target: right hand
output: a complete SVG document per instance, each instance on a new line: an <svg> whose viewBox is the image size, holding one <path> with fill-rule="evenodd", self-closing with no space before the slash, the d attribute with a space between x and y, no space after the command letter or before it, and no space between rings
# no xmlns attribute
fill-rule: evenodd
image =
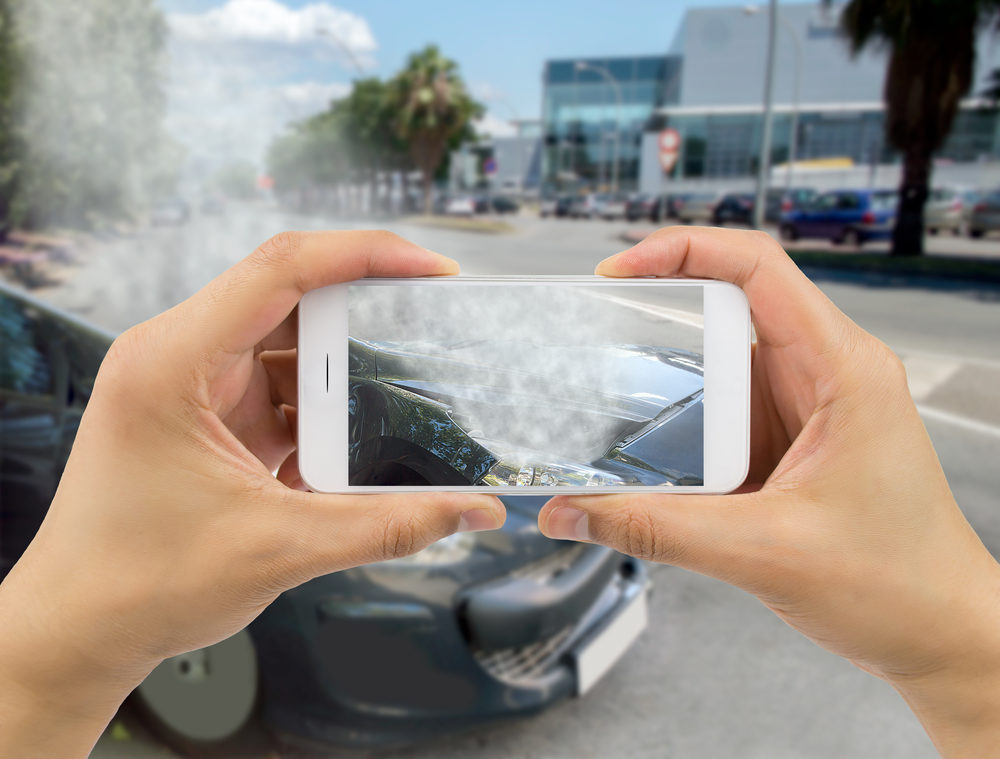
<svg viewBox="0 0 1000 759"><path fill-rule="evenodd" d="M742 231L675 227L660 230L631 249L600 263L596 273L614 277L652 275L714 278L738 284L749 298L757 335L752 372L751 475L739 494L720 496L626 494L553 498L540 512L539 523L546 536L591 540L642 558L677 565L719 578L753 593L786 622L822 646L892 683L910 703L942 751L970 752L982 726L1000 746L1000 691L1000 569L959 510L910 396L902 363L886 346L853 323L807 279L769 235Z"/></svg>

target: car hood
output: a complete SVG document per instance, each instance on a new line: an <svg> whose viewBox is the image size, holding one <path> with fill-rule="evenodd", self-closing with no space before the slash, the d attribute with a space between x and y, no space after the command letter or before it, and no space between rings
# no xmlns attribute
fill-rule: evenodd
<svg viewBox="0 0 1000 759"><path fill-rule="evenodd" d="M446 344L375 342L375 371L377 380L447 404L453 420L472 437L495 442L504 447L539 451L588 462L603 455L616 442L651 424L667 410L701 393L703 384L701 356L688 352L641 345L590 346L553 346L511 341L483 340Z"/></svg>

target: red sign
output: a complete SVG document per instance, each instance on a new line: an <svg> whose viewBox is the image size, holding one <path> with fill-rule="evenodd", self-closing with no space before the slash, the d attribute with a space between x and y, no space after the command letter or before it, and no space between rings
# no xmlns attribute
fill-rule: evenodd
<svg viewBox="0 0 1000 759"><path fill-rule="evenodd" d="M274 180L272 176L266 175L259 175L257 179L257 188L264 190L268 190L273 189L274 185Z"/></svg>
<svg viewBox="0 0 1000 759"><path fill-rule="evenodd" d="M664 172L669 173L673 168L678 160L681 143L681 139L679 133L674 129L665 129L660 132L658 137L659 159Z"/></svg>

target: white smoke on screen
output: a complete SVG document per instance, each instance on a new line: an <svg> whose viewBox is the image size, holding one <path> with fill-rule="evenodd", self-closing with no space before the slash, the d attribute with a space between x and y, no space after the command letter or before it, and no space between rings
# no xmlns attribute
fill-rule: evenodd
<svg viewBox="0 0 1000 759"><path fill-rule="evenodd" d="M424 286L352 286L349 298L349 335L368 342L406 343L401 347L415 353L443 356L493 369L487 375L474 378L475 385L486 385L507 401L482 403L482 393L448 399L455 418L487 439L499 441L513 451L529 450L577 462L587 462L601 456L613 440L636 425L611 414L613 403L607 395L635 392L635 362L650 359L621 360L610 351L593 350L637 344L702 352L702 330L600 300L581 288L546 285L505 286L444 284ZM628 298L629 288L610 286L601 291ZM658 396L664 388L642 387L642 392Z"/></svg>

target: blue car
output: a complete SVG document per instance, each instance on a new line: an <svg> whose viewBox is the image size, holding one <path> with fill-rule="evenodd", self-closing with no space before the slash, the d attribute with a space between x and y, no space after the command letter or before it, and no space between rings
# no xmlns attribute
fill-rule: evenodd
<svg viewBox="0 0 1000 759"><path fill-rule="evenodd" d="M870 240L890 239L895 221L899 193L891 190L836 190L819 194L811 204L791 211L782 216L780 231L782 239L794 241L802 237L827 239L836 244L843 244L856 247Z"/></svg>

